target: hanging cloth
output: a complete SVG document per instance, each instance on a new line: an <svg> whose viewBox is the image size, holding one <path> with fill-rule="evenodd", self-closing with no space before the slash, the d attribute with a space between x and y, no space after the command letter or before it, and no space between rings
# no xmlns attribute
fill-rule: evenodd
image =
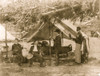
<svg viewBox="0 0 100 76"><path fill-rule="evenodd" d="M37 45L34 45L33 53L34 52L38 52Z"/></svg>

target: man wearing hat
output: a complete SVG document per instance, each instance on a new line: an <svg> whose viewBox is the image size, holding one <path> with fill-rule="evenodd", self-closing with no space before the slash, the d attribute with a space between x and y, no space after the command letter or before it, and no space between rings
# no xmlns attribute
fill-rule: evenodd
<svg viewBox="0 0 100 76"><path fill-rule="evenodd" d="M56 54L56 65L59 65L59 52L61 48L61 38L60 33L62 32L58 29L55 30L55 31L57 35L56 36L54 40L54 46Z"/></svg>
<svg viewBox="0 0 100 76"><path fill-rule="evenodd" d="M81 53L82 43L84 39L84 38L81 32L81 28L79 27L77 27L77 34L76 38L72 38L70 34L70 38L74 40L76 44L76 47L74 52L75 54L75 62L79 64L81 63Z"/></svg>
<svg viewBox="0 0 100 76"><path fill-rule="evenodd" d="M22 48L21 44L19 44L19 41L16 37L14 44L12 46L12 51L13 57L14 55L16 59L19 66L23 65L22 64L22 59L23 61L22 57L23 59L22 55L22 51L23 47Z"/></svg>

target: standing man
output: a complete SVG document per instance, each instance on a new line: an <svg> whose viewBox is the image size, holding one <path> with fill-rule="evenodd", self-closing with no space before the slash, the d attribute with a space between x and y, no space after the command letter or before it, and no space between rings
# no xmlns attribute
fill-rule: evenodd
<svg viewBox="0 0 100 76"><path fill-rule="evenodd" d="M82 52L81 51L82 43L84 39L81 32L81 28L79 27L77 27L77 34L76 38L72 38L70 34L70 38L74 40L76 42L76 46L75 50L74 54L75 52L75 62L78 64L82 63L81 62L81 54Z"/></svg>
<svg viewBox="0 0 100 76"><path fill-rule="evenodd" d="M59 52L61 48L61 38L60 33L62 32L58 29L55 30L55 31L57 34L54 40L54 45L56 56L56 65L59 65Z"/></svg>
<svg viewBox="0 0 100 76"><path fill-rule="evenodd" d="M22 56L22 51L23 47L22 47L20 43L19 45L19 41L16 37L14 44L12 46L12 51L13 57L14 55L16 59L19 66L23 65L22 64L23 57Z"/></svg>

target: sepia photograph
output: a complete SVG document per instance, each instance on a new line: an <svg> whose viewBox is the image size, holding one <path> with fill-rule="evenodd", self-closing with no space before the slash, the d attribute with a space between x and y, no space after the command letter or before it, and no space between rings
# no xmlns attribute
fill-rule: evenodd
<svg viewBox="0 0 100 76"><path fill-rule="evenodd" d="M0 76L100 76L100 0L0 0Z"/></svg>

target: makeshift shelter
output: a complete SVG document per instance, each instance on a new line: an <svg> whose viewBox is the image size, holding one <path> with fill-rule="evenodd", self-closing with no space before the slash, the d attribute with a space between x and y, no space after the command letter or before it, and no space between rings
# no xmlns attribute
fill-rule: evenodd
<svg viewBox="0 0 100 76"><path fill-rule="evenodd" d="M4 27L0 24L0 41L5 41L5 31L6 31ZM16 38L7 31L7 40L10 41L15 39Z"/></svg>
<svg viewBox="0 0 100 76"><path fill-rule="evenodd" d="M23 37L27 38L27 40L28 42L36 40L49 40L50 37L54 38L55 34L55 32L54 34L55 29L60 29L60 30L62 33L62 37L63 39L61 40L66 39L68 40L69 38L69 34L70 34L74 37L76 37L77 33L76 29L76 25L75 27L69 20L59 20L59 22L53 24L51 23L44 23L40 25L38 25L36 29L31 31L32 32L28 32L30 33ZM89 40L88 36L84 33L82 31L83 37L84 35L86 39L86 43L87 49L89 52L89 47L90 49L89 44ZM75 43L74 43L70 41L72 44L72 46L74 46L73 50L74 49L75 50ZM65 45L66 45L63 41L62 46Z"/></svg>
<svg viewBox="0 0 100 76"><path fill-rule="evenodd" d="M35 28L25 35L24 37L27 38L28 43L29 42L33 40L37 40L35 39L40 40L48 40L50 37L51 35L54 39L55 34L55 32L54 34L55 29L59 29L63 34L63 38L65 38L69 39L69 34L72 34L73 37L75 37L77 33L76 32L76 27L71 23L67 20L61 20L63 21L60 20L59 22L55 23L54 24L50 22L50 23L47 22L40 25L36 26L36 28ZM84 37L85 36L87 35L83 33Z"/></svg>
<svg viewBox="0 0 100 76"><path fill-rule="evenodd" d="M51 35L54 39L55 34L55 32L54 34L55 29L59 28L62 32L63 28L60 28L62 27L58 25L58 26L53 25L55 24L49 23L50 24L46 23L42 23L44 24L40 25L40 27L38 27L35 29L34 29L31 31L25 36L23 37L27 38L28 43L29 42L33 40L49 40L49 39ZM64 34L64 37L68 38L69 37ZM31 36L30 34L31 32Z"/></svg>

